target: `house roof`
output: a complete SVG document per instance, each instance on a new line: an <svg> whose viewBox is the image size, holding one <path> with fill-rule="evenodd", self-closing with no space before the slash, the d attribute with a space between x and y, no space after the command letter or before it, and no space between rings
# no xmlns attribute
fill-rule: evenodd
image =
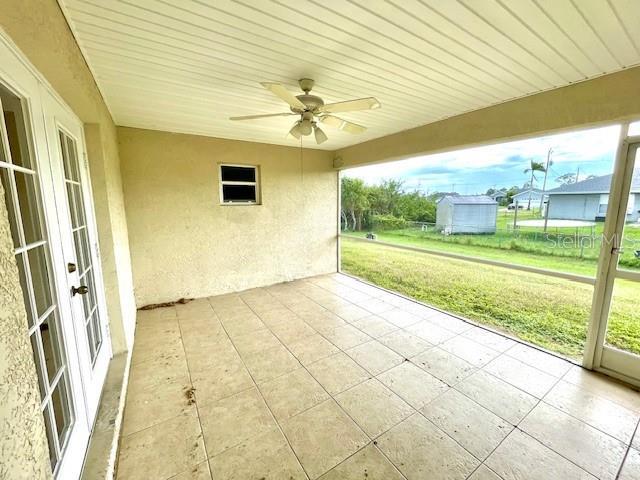
<svg viewBox="0 0 640 480"><path fill-rule="evenodd" d="M530 189L522 190L516 194L515 194L511 197L514 198L519 197L517 198L526 197L531 191L532 195L542 195L543 191L540 189L532 188L534 189Z"/></svg>
<svg viewBox="0 0 640 480"><path fill-rule="evenodd" d="M485 205L487 204L494 205L498 203L492 198L488 196L484 195L467 195L465 196L446 196L441 199L441 201L448 200L451 204L472 205Z"/></svg>
<svg viewBox="0 0 640 480"><path fill-rule="evenodd" d="M605 194L609 193L612 176L611 174L585 180L572 184L563 185L557 188L545 192L550 195L565 194ZM640 192L640 168L634 170L630 192Z"/></svg>

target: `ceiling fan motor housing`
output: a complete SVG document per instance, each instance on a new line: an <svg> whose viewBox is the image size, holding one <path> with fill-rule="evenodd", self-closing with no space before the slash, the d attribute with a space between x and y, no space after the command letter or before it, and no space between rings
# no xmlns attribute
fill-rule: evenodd
<svg viewBox="0 0 640 480"><path fill-rule="evenodd" d="M295 97L299 100L307 107L304 111L313 111L319 107L324 105L324 101L319 97L314 95L306 94L302 94ZM296 113L302 113L303 111L295 107L291 107L291 110Z"/></svg>

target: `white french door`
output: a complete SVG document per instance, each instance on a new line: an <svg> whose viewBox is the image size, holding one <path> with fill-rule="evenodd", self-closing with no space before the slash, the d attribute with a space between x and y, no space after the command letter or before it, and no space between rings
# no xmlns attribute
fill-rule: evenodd
<svg viewBox="0 0 640 480"><path fill-rule="evenodd" d="M62 104L47 91L43 89L42 94L47 143L51 165L53 195L55 199L65 275L63 284L70 301L73 324L78 342L78 356L85 391L87 415L91 424L95 416L111 353L106 322L104 292L98 255L96 230L89 175L84 144L82 125Z"/></svg>
<svg viewBox="0 0 640 480"><path fill-rule="evenodd" d="M612 181L605 223L592 309L588 346L592 345L593 349L586 348L585 361L586 365L640 386L640 356L632 351L637 351L637 341L640 334L640 307L629 309L629 305L640 305L640 271L637 266L640 261L640 195L637 191L640 184L640 136L628 135L628 125L624 124L622 129ZM608 335L617 322L624 322L628 330L626 335Z"/></svg>
<svg viewBox="0 0 640 480"><path fill-rule="evenodd" d="M0 31L0 175L27 317L26 335L31 343L41 400L40 410L44 420L52 470L57 479L79 479L111 353L110 343L106 325L106 312L99 261L88 168L85 160L82 122L52 94L7 38Z"/></svg>

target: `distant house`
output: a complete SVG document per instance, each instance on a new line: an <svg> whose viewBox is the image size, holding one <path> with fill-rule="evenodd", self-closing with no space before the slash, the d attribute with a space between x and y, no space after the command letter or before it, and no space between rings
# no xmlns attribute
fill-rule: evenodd
<svg viewBox="0 0 640 480"><path fill-rule="evenodd" d="M509 195L505 189L502 189L497 191L489 196L497 202L500 203Z"/></svg>
<svg viewBox="0 0 640 480"><path fill-rule="evenodd" d="M521 208L528 208L530 202L531 208L540 208L541 200L544 195L542 190L533 188L531 189L525 189L520 191L516 194L512 196L512 203L519 202L517 203L523 207Z"/></svg>
<svg viewBox="0 0 640 480"><path fill-rule="evenodd" d="M607 210L612 174L592 178L575 183L566 185L547 191L549 213L547 218L556 219L565 219L595 221L604 219ZM640 219L640 169L636 169L633 176L627 211L627 221L636 222Z"/></svg>
<svg viewBox="0 0 640 480"><path fill-rule="evenodd" d="M446 196L439 200L437 205L436 220L436 228L441 231L448 234L471 233L495 233L496 229L496 224L498 203L492 198L488 196L482 195L480 196Z"/></svg>

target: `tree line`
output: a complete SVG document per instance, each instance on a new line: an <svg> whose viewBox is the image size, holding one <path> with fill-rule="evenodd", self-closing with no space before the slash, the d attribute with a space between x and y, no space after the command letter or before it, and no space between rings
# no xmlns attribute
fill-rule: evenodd
<svg viewBox="0 0 640 480"><path fill-rule="evenodd" d="M425 222L434 223L436 216L436 201L446 193L435 193L428 195L416 191L410 192L404 191L402 180L393 179L385 180L379 185L366 185L362 179L343 177L341 181L341 223L344 230L387 229L403 228L407 222Z"/></svg>

